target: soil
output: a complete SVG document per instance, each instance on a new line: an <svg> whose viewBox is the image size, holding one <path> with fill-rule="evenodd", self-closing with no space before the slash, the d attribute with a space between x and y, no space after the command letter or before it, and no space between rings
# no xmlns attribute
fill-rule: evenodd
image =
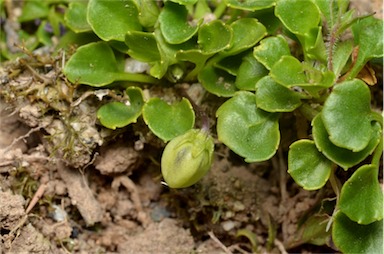
<svg viewBox="0 0 384 254"><path fill-rule="evenodd" d="M268 162L247 164L220 143L216 143L215 161L209 174L191 188L173 190L162 184L160 165L161 152L165 144L154 137L140 119L137 124L113 132L104 128L98 123L95 112L100 105L99 96L92 88L70 85L61 72L61 65L65 58L62 53L54 54L48 50L10 63L4 63L0 69L0 113L0 253L227 253L241 253L334 252L331 242L323 242L320 247L315 244L305 244L302 240L302 227L306 218L322 205L321 200L335 196L328 186L321 191L306 191L298 187L286 172L287 146L301 134L293 133L296 125L294 115L287 114L282 121L282 146L274 158ZM208 109L217 107L209 95L202 102ZM198 85L185 88L195 91ZM215 112L210 112L213 120Z"/></svg>

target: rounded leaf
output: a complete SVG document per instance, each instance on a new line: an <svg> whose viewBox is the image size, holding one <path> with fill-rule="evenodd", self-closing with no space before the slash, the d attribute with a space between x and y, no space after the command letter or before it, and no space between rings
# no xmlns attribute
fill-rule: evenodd
<svg viewBox="0 0 384 254"><path fill-rule="evenodd" d="M322 155L317 149L313 141L309 140L300 140L293 143L290 147L288 157L288 172L292 177L298 185L302 186L305 190L316 190L321 188L325 185L329 178L331 172L332 166L332 162Z"/></svg>
<svg viewBox="0 0 384 254"><path fill-rule="evenodd" d="M194 124L195 118L194 112L192 106L188 100L184 98L179 102L175 103L171 105L164 101L159 98L151 98L145 105L143 111L143 116L145 122L153 133L164 141L168 141L184 133L192 128Z"/></svg>
<svg viewBox="0 0 384 254"><path fill-rule="evenodd" d="M265 76L257 82L256 87L256 99L258 107L266 111L271 112L291 112L297 108L301 105L301 96L297 93L277 83L269 76Z"/></svg>
<svg viewBox="0 0 384 254"><path fill-rule="evenodd" d="M216 114L218 119L217 124L217 131L219 140L229 147L232 151L241 156L244 157L246 162L266 161L274 155L278 147L280 140L280 135L278 123L279 114L265 112L257 107L254 93L241 91L221 105Z"/></svg>
<svg viewBox="0 0 384 254"><path fill-rule="evenodd" d="M362 150L358 152L354 152L350 150L343 148L339 147L332 143L329 139L329 135L324 126L323 121L320 113L313 119L312 123L313 129L312 129L314 140L318 149L329 159L340 166L346 170L351 167L356 165L361 162L374 151L380 140L381 134L381 128L379 124L375 123L373 127L374 129L372 137L367 147Z"/></svg>
<svg viewBox="0 0 384 254"><path fill-rule="evenodd" d="M346 215L341 212L339 212L335 215L332 230L332 239L337 248L343 253L372 253L383 254L383 221L379 221L366 225L361 225L349 219Z"/></svg>
<svg viewBox="0 0 384 254"><path fill-rule="evenodd" d="M158 80L146 74L128 73L120 71L114 53L108 44L104 42L98 42L96 43L92 43L79 47L66 64L63 71L69 80L73 83L78 83L90 85L96 87L101 87L109 84L117 80L121 80L133 82L149 83L154 84L158 83Z"/></svg>
<svg viewBox="0 0 384 254"><path fill-rule="evenodd" d="M341 190L339 204L339 209L352 220L360 224L369 224L383 219L383 191L379 184L377 170L378 170L375 165L364 165L358 169L353 174L344 184Z"/></svg>
<svg viewBox="0 0 384 254"><path fill-rule="evenodd" d="M296 58L292 56L284 55L273 66L270 72L270 76L277 82L287 87L298 86L307 83L306 78L303 67L300 61Z"/></svg>
<svg viewBox="0 0 384 254"><path fill-rule="evenodd" d="M213 66L216 68L222 69L223 70L234 76L237 76L238 70L242 62L242 59L240 55L232 55L234 56L229 56L224 58L217 62L213 63Z"/></svg>
<svg viewBox="0 0 384 254"><path fill-rule="evenodd" d="M252 91L256 89L256 84L260 79L268 74L268 70L264 67L264 65L259 62L252 54L249 54L243 58L240 67L239 67L237 75L235 84L238 89L244 90L248 90Z"/></svg>
<svg viewBox="0 0 384 254"><path fill-rule="evenodd" d="M254 55L256 59L260 62L269 70L271 70L272 66L282 57L291 55L288 43L285 38L280 35L276 36L274 36L263 39L258 46L254 48Z"/></svg>
<svg viewBox="0 0 384 254"><path fill-rule="evenodd" d="M161 58L156 39L153 33L144 32L138 31L127 32L125 39L125 42L129 48L128 53L131 57L137 60L145 62L151 62L160 61Z"/></svg>
<svg viewBox="0 0 384 254"><path fill-rule="evenodd" d="M185 6L178 4L170 2L166 2L159 16L158 20L160 24L160 28L165 40L171 44L179 44L184 42L188 40L198 31L199 27L199 23L192 25L188 20L188 12Z"/></svg>
<svg viewBox="0 0 384 254"><path fill-rule="evenodd" d="M48 2L38 1L27 1L23 4L22 11L22 15L19 16L18 19L19 22L23 22L32 21L36 19L43 18L47 17L50 9L49 8L49 4Z"/></svg>
<svg viewBox="0 0 384 254"><path fill-rule="evenodd" d="M150 27L154 27L158 19L158 18L160 11L160 7L158 6L156 1L138 0L137 3L139 10L139 16L138 18L142 26L149 28Z"/></svg>
<svg viewBox="0 0 384 254"><path fill-rule="evenodd" d="M322 115L323 122L326 129L330 136L330 140L337 146L357 152L365 149L371 139L372 131L371 119L370 98L370 91L363 81L359 80L351 80L336 85L324 104Z"/></svg>
<svg viewBox="0 0 384 254"><path fill-rule="evenodd" d="M118 102L114 102L108 103L99 108L97 112L97 117L100 121L102 125L108 128L113 129L120 128L126 126L131 123L135 123L140 115L144 104L143 95L141 89L136 87L129 87L126 91L129 99L126 103Z"/></svg>
<svg viewBox="0 0 384 254"><path fill-rule="evenodd" d="M374 58L378 58L383 57L383 20L375 18L371 16L361 19L352 26L352 30L354 37L355 45L359 45L359 51L356 59L353 66L346 75L347 79L355 78L368 61Z"/></svg>
<svg viewBox="0 0 384 254"><path fill-rule="evenodd" d="M86 19L87 15L87 4L86 2L82 2L78 1L80 2L73 2L69 3L68 9L66 11L64 17L66 24L70 29L77 33L83 32L90 31L92 30Z"/></svg>
<svg viewBox="0 0 384 254"><path fill-rule="evenodd" d="M234 0L224 0L226 1L228 6L232 8L237 9L252 11L266 9L271 7L275 5L276 0L272 0L254 1Z"/></svg>
<svg viewBox="0 0 384 254"><path fill-rule="evenodd" d="M86 45L79 47L66 64L64 68L64 72L68 79L73 83L79 83L86 84L94 86L102 86L111 83L115 80L115 73L118 71L117 64L114 53L108 44L104 42L97 42L95 43L90 43Z"/></svg>
<svg viewBox="0 0 384 254"><path fill-rule="evenodd" d="M206 175L210 168L213 160L214 145L213 138L204 131L195 129L191 129L182 135L171 140L166 146L161 159L161 170L165 181L170 188L184 188L193 185Z"/></svg>
<svg viewBox="0 0 384 254"><path fill-rule="evenodd" d="M354 35L354 39L359 47L359 54L362 54L367 60L369 59L383 57L383 33L382 35L383 27L383 20L375 18L371 16L360 20L352 26L352 31Z"/></svg>
<svg viewBox="0 0 384 254"><path fill-rule="evenodd" d="M138 31L142 29L138 17L138 11L136 6L133 0L121 0L117 1L101 0L89 0L88 5L87 19L94 32L103 40L106 41L112 40L123 41L125 40L125 34L129 31Z"/></svg>
<svg viewBox="0 0 384 254"><path fill-rule="evenodd" d="M281 0L277 1L275 9L275 15L278 17L288 30L295 34L304 35L308 34L311 30L319 25L320 19L320 12L318 8L313 1L309 0Z"/></svg>
<svg viewBox="0 0 384 254"><path fill-rule="evenodd" d="M201 26L198 32L198 43L203 53L207 54L211 54L219 52L231 46L232 35L233 33L232 29L228 26L221 20L215 20L205 24Z"/></svg>
<svg viewBox="0 0 384 254"><path fill-rule="evenodd" d="M233 96L236 90L235 81L235 77L220 69L215 68L211 66L206 66L198 75L198 79L207 91L218 96L222 96L226 97Z"/></svg>
<svg viewBox="0 0 384 254"><path fill-rule="evenodd" d="M267 35L267 32L265 26L253 18L241 18L231 23L231 27L233 31L232 46L228 49L223 52L226 55L233 55L243 51L253 46L265 36ZM243 36L246 34L248 36Z"/></svg>

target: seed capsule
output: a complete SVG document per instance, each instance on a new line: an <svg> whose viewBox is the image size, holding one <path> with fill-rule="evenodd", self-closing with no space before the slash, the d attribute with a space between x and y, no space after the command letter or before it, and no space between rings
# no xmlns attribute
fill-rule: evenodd
<svg viewBox="0 0 384 254"><path fill-rule="evenodd" d="M195 129L191 129L184 134L177 137L170 141L165 148L162 156L161 165L162 173L165 181L170 188L184 188L192 185L199 181L202 177L206 175L211 166L213 158L214 145L213 138L209 134L204 131Z"/></svg>

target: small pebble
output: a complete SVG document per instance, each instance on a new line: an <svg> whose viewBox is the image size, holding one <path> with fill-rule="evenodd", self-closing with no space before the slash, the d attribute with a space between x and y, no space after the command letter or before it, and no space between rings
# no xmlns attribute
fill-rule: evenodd
<svg viewBox="0 0 384 254"><path fill-rule="evenodd" d="M226 222L222 222L221 224L223 228L225 231L229 231L233 229L233 227L234 229L236 225L234 221L224 221Z"/></svg>

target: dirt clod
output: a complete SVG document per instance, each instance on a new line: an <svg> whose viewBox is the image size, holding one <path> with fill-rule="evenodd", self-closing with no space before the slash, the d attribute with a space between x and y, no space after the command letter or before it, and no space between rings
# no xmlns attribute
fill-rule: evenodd
<svg viewBox="0 0 384 254"><path fill-rule="evenodd" d="M51 245L48 239L47 239L30 224L28 224L22 228L19 234L12 243L11 249L8 249L9 253L32 253L47 254L52 253Z"/></svg>
<svg viewBox="0 0 384 254"><path fill-rule="evenodd" d="M121 253L133 254L142 253L176 254L181 253L190 253L194 248L194 243L193 239L188 230L184 229L177 225L177 221L170 219L165 219L159 223L153 223L141 233L136 235L127 237L125 241L118 246L118 252Z"/></svg>
<svg viewBox="0 0 384 254"><path fill-rule="evenodd" d="M83 176L76 170L66 167L63 163L58 161L56 165L57 165L57 169L61 177L64 181L67 187L69 196L71 197L72 202L78 209L81 214L87 225L93 225L97 222L101 222L103 215L103 210L101 206L95 197L92 191L89 187Z"/></svg>
<svg viewBox="0 0 384 254"><path fill-rule="evenodd" d="M123 173L129 174L135 169L139 166L140 157L140 153L136 151L133 147L128 146L122 142L118 142L106 147L102 147L99 155L94 162L95 168L99 170L103 175L110 175L114 174Z"/></svg>
<svg viewBox="0 0 384 254"><path fill-rule="evenodd" d="M0 191L0 227L3 229L11 230L15 228L19 222L20 218L24 215L25 211L24 207L25 203L25 202L24 198L20 195L15 195L13 194L9 191L4 192Z"/></svg>

